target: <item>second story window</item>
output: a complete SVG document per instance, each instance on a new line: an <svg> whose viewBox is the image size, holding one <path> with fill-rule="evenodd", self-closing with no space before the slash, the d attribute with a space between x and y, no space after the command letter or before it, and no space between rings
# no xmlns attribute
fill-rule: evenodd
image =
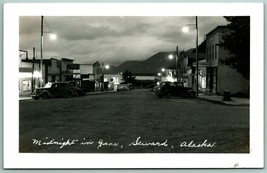
<svg viewBox="0 0 267 173"><path fill-rule="evenodd" d="M219 46L215 45L215 59L218 59L218 56L217 51L218 47Z"/></svg>
<svg viewBox="0 0 267 173"><path fill-rule="evenodd" d="M214 54L214 46L212 46L212 59L215 59Z"/></svg>

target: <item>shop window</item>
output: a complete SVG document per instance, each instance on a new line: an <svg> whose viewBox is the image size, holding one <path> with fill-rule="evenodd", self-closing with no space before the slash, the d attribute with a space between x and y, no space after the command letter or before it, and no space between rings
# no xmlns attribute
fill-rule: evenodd
<svg viewBox="0 0 267 173"><path fill-rule="evenodd" d="M30 91L31 89L31 80L23 80L22 85L23 85L22 90L23 88L23 92Z"/></svg>

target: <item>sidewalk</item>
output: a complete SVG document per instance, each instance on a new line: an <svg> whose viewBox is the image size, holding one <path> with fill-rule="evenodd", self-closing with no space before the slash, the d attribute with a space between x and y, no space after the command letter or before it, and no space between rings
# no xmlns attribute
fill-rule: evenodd
<svg viewBox="0 0 267 173"><path fill-rule="evenodd" d="M19 99L19 101L25 101L23 100L27 101L25 100L31 100L32 99L29 95L29 97L24 96L20 96Z"/></svg>
<svg viewBox="0 0 267 173"><path fill-rule="evenodd" d="M198 98L215 103L224 104L224 105L241 106L249 106L250 99L248 98L231 97L232 101L223 101L223 96L217 95L199 95Z"/></svg>

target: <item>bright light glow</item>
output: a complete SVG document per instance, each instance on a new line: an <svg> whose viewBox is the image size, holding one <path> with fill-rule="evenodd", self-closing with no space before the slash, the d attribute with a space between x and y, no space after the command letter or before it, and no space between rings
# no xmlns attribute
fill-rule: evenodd
<svg viewBox="0 0 267 173"><path fill-rule="evenodd" d="M162 68L162 72L165 72L165 68Z"/></svg>
<svg viewBox="0 0 267 173"><path fill-rule="evenodd" d="M186 33L189 31L189 27L188 26L184 26L182 29L183 32Z"/></svg>
<svg viewBox="0 0 267 173"><path fill-rule="evenodd" d="M161 76L161 73L158 73L158 76Z"/></svg>
<svg viewBox="0 0 267 173"><path fill-rule="evenodd" d="M171 76L167 76L166 81L174 82L175 81Z"/></svg>
<svg viewBox="0 0 267 173"><path fill-rule="evenodd" d="M55 40L57 37L57 35L53 33L50 34L50 39L53 40Z"/></svg>
<svg viewBox="0 0 267 173"><path fill-rule="evenodd" d="M174 57L171 53L168 57L171 61Z"/></svg>
<svg viewBox="0 0 267 173"><path fill-rule="evenodd" d="M108 82L110 80L108 78L104 78L104 82Z"/></svg>
<svg viewBox="0 0 267 173"><path fill-rule="evenodd" d="M40 78L41 77L41 73L38 71L34 71L33 76L35 78Z"/></svg>
<svg viewBox="0 0 267 173"><path fill-rule="evenodd" d="M105 68L108 69L111 67L109 65L105 65Z"/></svg>
<svg viewBox="0 0 267 173"><path fill-rule="evenodd" d="M31 78L32 77L32 73L24 72L20 72L19 75L20 78Z"/></svg>

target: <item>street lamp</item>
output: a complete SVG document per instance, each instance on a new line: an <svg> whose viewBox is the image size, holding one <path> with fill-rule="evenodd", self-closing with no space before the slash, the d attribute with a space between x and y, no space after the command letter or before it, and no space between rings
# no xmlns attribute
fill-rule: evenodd
<svg viewBox="0 0 267 173"><path fill-rule="evenodd" d="M105 81L104 80L104 73L105 69L109 69L111 67L109 65L105 65L105 67L103 62L102 65L102 69L101 67L102 75L102 87L101 88L103 92L104 90L104 85Z"/></svg>
<svg viewBox="0 0 267 173"><path fill-rule="evenodd" d="M171 60L172 60L174 56L171 54L167 57Z"/></svg>
<svg viewBox="0 0 267 173"><path fill-rule="evenodd" d="M157 74L159 82L162 82L162 76L161 78L162 74L160 72L158 73Z"/></svg>
<svg viewBox="0 0 267 173"><path fill-rule="evenodd" d="M41 73L40 80L40 84L42 87L43 83L43 66L42 68L43 64L43 41L44 33L50 33L50 39L55 40L57 38L56 34L50 31L48 31L44 32L43 28L43 24L44 16L41 16L41 43L40 50L41 48L40 53L41 53L40 68L40 75Z"/></svg>
<svg viewBox="0 0 267 173"><path fill-rule="evenodd" d="M178 54L179 56L178 49L178 45L176 48L175 62L176 70L176 77L178 83L179 72L178 67ZM171 60L175 57L173 56L175 55L171 54L167 57Z"/></svg>
<svg viewBox="0 0 267 173"><path fill-rule="evenodd" d="M105 69L109 69L111 67L109 65L105 65Z"/></svg>
<svg viewBox="0 0 267 173"><path fill-rule="evenodd" d="M198 77L199 73L198 68L199 68L198 61L198 18L199 17L195 16L195 24L189 24L185 25L182 29L183 32L188 32L189 30L189 26L193 25L194 27L195 25L196 35L196 96L198 96Z"/></svg>

